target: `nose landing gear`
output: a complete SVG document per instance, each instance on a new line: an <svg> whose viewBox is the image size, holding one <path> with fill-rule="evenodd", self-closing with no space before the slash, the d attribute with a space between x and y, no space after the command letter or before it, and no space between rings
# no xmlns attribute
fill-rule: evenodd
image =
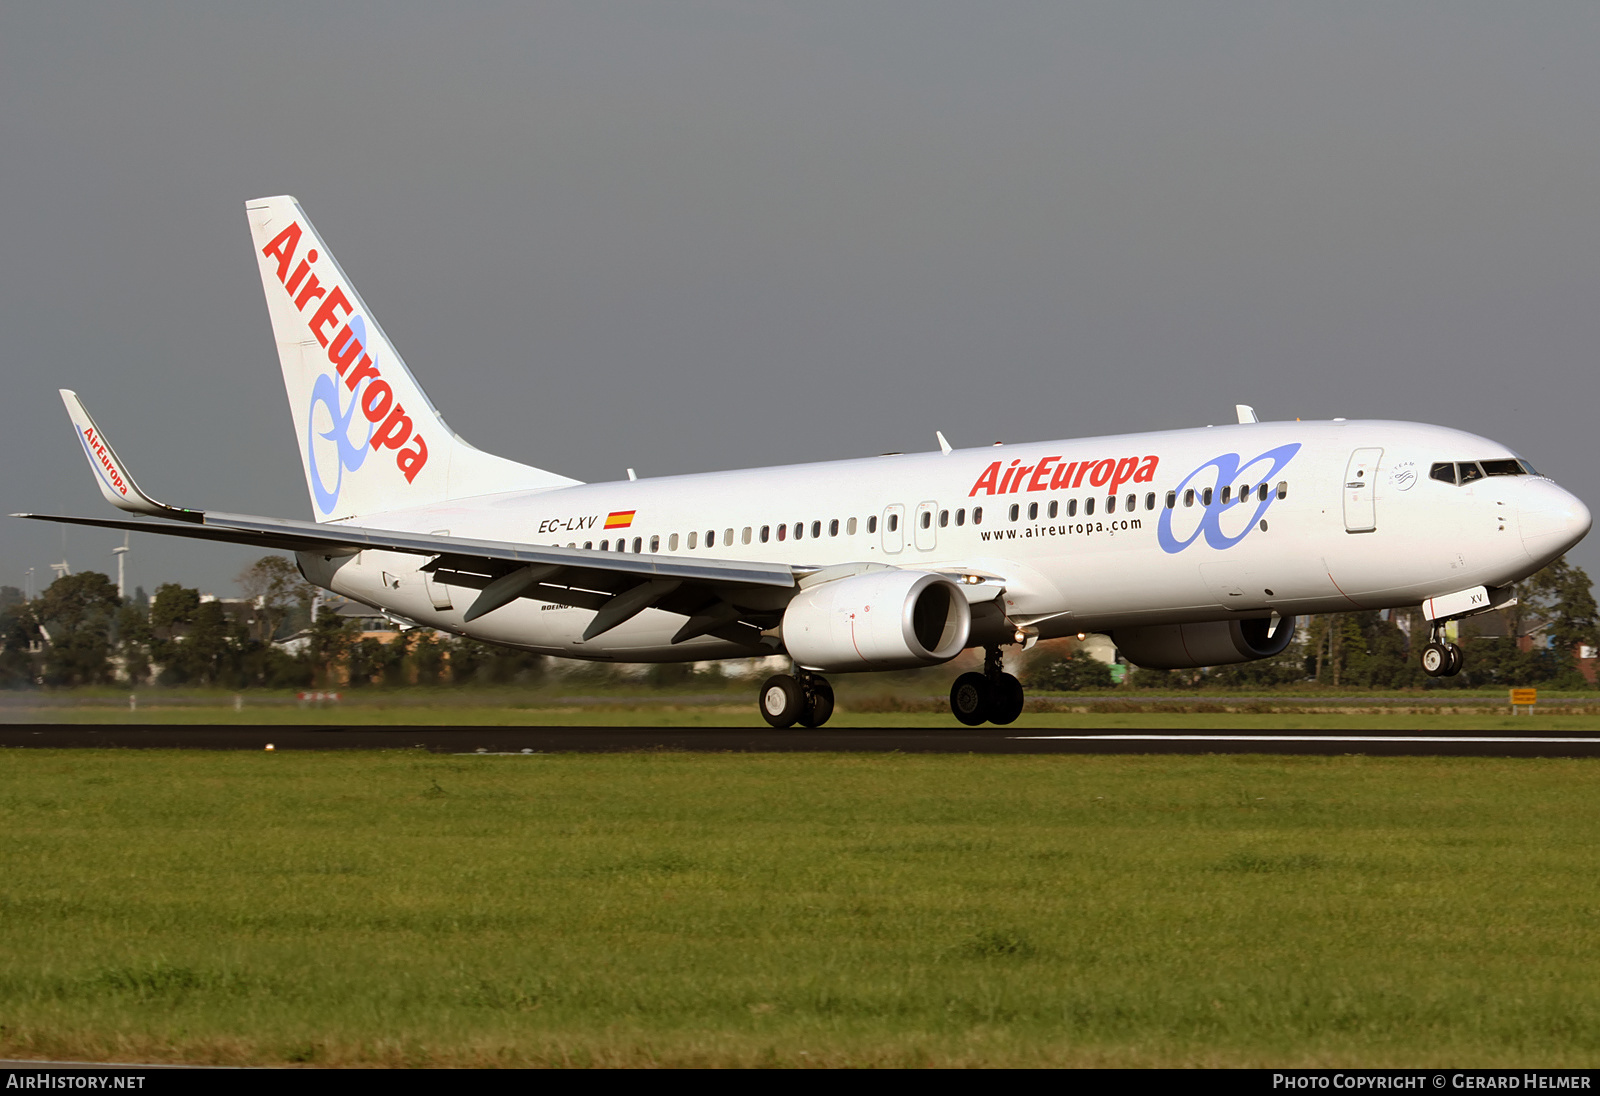
<svg viewBox="0 0 1600 1096"><path fill-rule="evenodd" d="M987 647L984 671L966 673L957 678L950 692L951 710L957 720L967 726L977 726L987 721L1003 726L1014 722L1022 712L1025 698L1023 687L1018 679L1002 670L1000 648Z"/></svg>
<svg viewBox="0 0 1600 1096"><path fill-rule="evenodd" d="M820 675L797 669L794 675L774 675L762 685L758 701L762 716L774 728L785 729L797 723L808 728L820 727L828 721L834 711L834 695L830 684Z"/></svg>
<svg viewBox="0 0 1600 1096"><path fill-rule="evenodd" d="M1430 634L1430 641L1423 649L1421 655L1421 664L1425 673L1432 677L1454 677L1461 671L1464 665L1464 654L1458 645L1442 641L1442 622L1433 622Z"/></svg>

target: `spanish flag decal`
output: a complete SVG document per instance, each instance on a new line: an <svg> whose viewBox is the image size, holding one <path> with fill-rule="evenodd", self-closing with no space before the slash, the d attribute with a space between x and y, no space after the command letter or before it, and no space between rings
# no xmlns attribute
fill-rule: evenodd
<svg viewBox="0 0 1600 1096"><path fill-rule="evenodd" d="M604 527L606 530L627 528L631 526L636 510L611 512L606 519Z"/></svg>

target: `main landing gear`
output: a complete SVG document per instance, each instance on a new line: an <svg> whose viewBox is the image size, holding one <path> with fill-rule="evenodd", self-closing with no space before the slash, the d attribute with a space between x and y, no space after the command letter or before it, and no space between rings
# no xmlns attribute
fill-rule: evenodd
<svg viewBox="0 0 1600 1096"><path fill-rule="evenodd" d="M1430 634L1430 640L1423 649L1421 655L1421 664L1425 673L1432 677L1453 677L1461 671L1464 665L1464 654L1457 645L1442 641L1442 622L1433 622Z"/></svg>
<svg viewBox="0 0 1600 1096"><path fill-rule="evenodd" d="M1023 687L1018 679L1002 670L1000 648L996 646L986 648L984 672L968 672L957 678L950 691L950 707L957 720L969 727L987 722L1005 726L1015 721L1022 712L1025 698Z"/></svg>
<svg viewBox="0 0 1600 1096"><path fill-rule="evenodd" d="M759 704L763 718L774 728L788 728L796 723L809 728L821 727L832 715L834 707L834 694L827 680L813 672L797 669L793 675L774 675L761 686Z"/></svg>

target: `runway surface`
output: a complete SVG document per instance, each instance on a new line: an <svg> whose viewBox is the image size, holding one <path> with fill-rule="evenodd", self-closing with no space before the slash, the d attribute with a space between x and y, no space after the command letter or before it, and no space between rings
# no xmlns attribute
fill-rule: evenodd
<svg viewBox="0 0 1600 1096"><path fill-rule="evenodd" d="M1600 756L1600 732L1559 732L1546 724L1518 734L1491 731L1456 734L1301 732L1224 733L1171 731L1030 731L1027 727L927 729L803 729L596 727L285 726L281 725L198 726L55 724L0 725L0 748L164 748L264 751L270 743L275 750L413 749L460 754L524 754L666 750L693 752L862 752L1054 754L1164 754L1253 753L1333 755L1575 757Z"/></svg>

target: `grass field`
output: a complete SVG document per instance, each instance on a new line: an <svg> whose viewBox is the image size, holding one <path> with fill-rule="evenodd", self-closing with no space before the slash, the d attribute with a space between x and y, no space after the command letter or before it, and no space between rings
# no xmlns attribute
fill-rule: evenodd
<svg viewBox="0 0 1600 1096"><path fill-rule="evenodd" d="M0 757L0 1055L197 1062L410 1065L1326 1065L1593 1066L1600 1062L1600 822L1592 761L1345 758L640 754L457 757L408 752L291 754L16 750Z"/></svg>

